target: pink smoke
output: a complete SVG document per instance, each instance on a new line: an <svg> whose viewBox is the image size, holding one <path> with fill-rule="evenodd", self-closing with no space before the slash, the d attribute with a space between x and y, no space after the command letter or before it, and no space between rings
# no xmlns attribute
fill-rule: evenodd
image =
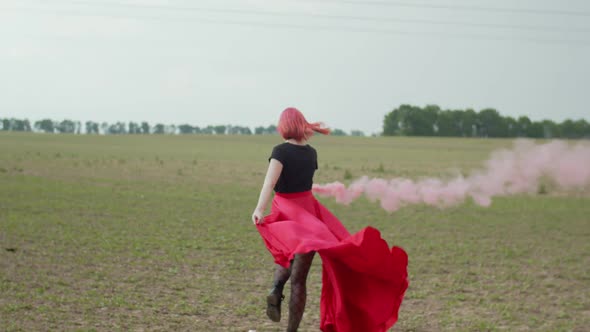
<svg viewBox="0 0 590 332"><path fill-rule="evenodd" d="M572 146L559 140L537 146L532 141L517 140L511 150L504 149L493 152L483 169L474 171L467 177L459 176L446 180L427 178L416 181L410 179L396 178L388 180L376 178L371 179L366 176L356 180L347 187L339 182L313 186L313 191L321 196L334 197L338 203L349 204L364 194L370 201L380 201L381 207L389 212L393 212L404 206L412 204L425 204L443 208L459 204L469 197L480 206L490 206L493 197L523 193L535 193L538 189L540 180L544 178L554 183L558 188L567 190L584 188L590 184L590 145L581 143Z"/></svg>

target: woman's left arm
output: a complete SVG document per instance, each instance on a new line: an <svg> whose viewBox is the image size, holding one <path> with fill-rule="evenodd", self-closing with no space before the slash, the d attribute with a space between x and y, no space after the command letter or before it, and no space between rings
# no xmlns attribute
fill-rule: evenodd
<svg viewBox="0 0 590 332"><path fill-rule="evenodd" d="M257 206L252 216L252 220L254 224L260 224L263 222L263 218L267 205L272 193L272 191L282 171L283 167L282 163L276 159L272 158L270 161L262 188L260 194Z"/></svg>

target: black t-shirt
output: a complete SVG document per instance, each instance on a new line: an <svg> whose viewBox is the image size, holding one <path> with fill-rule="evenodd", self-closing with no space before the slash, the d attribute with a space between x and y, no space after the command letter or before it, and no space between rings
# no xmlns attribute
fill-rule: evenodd
<svg viewBox="0 0 590 332"><path fill-rule="evenodd" d="M284 193L289 193L306 191L311 190L313 182L313 176L315 171L318 167L317 162L317 153L315 149L309 145L297 145L289 143L283 143L274 147L269 161L273 158L281 162L283 168L279 178L274 188L275 192Z"/></svg>

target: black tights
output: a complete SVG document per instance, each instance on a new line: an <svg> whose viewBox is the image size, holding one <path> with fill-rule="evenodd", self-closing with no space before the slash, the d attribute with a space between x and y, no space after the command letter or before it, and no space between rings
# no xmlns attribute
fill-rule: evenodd
<svg viewBox="0 0 590 332"><path fill-rule="evenodd" d="M306 301L306 281L308 273L312 263L315 252L311 252L306 254L296 254L288 270L278 264L274 277L274 284L281 292L284 285L291 276L291 293L289 303L289 316L287 332L295 332L298 328L304 312Z"/></svg>

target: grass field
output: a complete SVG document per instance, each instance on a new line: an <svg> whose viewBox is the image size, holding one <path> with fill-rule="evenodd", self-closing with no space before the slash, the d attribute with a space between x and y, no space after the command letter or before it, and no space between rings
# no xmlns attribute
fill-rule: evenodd
<svg viewBox="0 0 590 332"><path fill-rule="evenodd" d="M264 301L272 276L272 260L250 220L263 179L271 147L281 142L277 136L83 136L26 134L0 134L0 331L248 331L283 331L285 324L267 321ZM489 209L469 203L445 210L424 206L410 206L390 215L364 198L347 207L338 205L329 199L321 199L353 233L367 225L378 227L389 244L403 246L409 254L410 285L394 331L590 331L590 196L583 193L563 194L550 191L544 194L497 198ZM512 146L509 140L318 137L312 141L320 156L316 182L343 181L363 175L386 177L444 176L451 169L467 170L478 167L493 149ZM310 296L301 331L318 331L321 264L317 256L308 281Z"/></svg>

